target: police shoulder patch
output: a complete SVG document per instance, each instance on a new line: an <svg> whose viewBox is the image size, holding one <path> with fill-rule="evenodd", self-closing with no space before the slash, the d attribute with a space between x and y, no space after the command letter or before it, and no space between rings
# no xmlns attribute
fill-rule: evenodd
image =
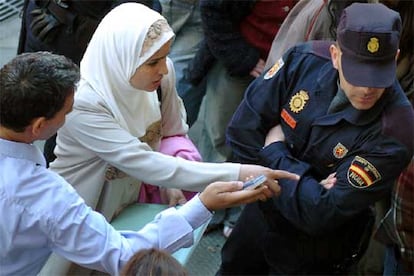
<svg viewBox="0 0 414 276"><path fill-rule="evenodd" d="M347 175L348 181L353 187L358 188L366 188L380 180L382 178L380 174L376 168L369 162L365 159L359 156L355 156L355 157L350 166Z"/></svg>
<svg viewBox="0 0 414 276"><path fill-rule="evenodd" d="M283 67L284 63L283 59L281 57L267 72L264 76L265 81L266 80L271 78Z"/></svg>

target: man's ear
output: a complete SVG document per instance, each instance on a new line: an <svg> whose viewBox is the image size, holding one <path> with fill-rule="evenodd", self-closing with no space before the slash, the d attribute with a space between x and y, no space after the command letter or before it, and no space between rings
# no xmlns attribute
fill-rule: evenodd
<svg viewBox="0 0 414 276"><path fill-rule="evenodd" d="M338 70L339 66L340 51L338 47L334 44L332 44L329 49L330 51L332 63L334 68Z"/></svg>
<svg viewBox="0 0 414 276"><path fill-rule="evenodd" d="M44 131L44 129L46 126L46 118L44 117L40 117L33 119L33 120L30 126L30 131L31 136L37 139L39 137L41 137Z"/></svg>

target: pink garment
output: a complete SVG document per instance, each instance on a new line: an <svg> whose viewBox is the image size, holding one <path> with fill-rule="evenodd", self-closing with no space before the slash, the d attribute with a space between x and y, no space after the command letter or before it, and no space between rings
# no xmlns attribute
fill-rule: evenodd
<svg viewBox="0 0 414 276"><path fill-rule="evenodd" d="M173 136L169 137L162 138L160 145L159 152L171 156L180 157L187 160L198 161L202 161L201 155L193 143L188 137L184 136ZM168 204L168 202L162 202L160 194L160 191L158 186L145 183L142 183L139 194L138 198L138 202L143 203L157 203ZM197 192L182 191L187 200L191 199Z"/></svg>

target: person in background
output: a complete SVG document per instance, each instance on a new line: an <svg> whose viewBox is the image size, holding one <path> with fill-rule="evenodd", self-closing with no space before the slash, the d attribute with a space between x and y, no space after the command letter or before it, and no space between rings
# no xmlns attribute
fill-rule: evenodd
<svg viewBox="0 0 414 276"><path fill-rule="evenodd" d="M414 197L414 156L409 165L399 177L394 187L391 199L391 206L384 216L375 232L374 237L381 242L386 245L384 264L384 275L405 275L414 274ZM400 46L401 52L398 62L397 69L397 74L400 84L414 108L414 43L411 35L414 31L414 3L411 1L383 1L390 7L395 10L399 11L403 22L403 28Z"/></svg>
<svg viewBox="0 0 414 276"><path fill-rule="evenodd" d="M295 1L216 1L204 0L199 3L204 33L204 38L189 70L189 79L195 85L203 79L207 79L206 95L204 98L198 119L203 125L203 130L200 136L200 141L196 143L205 161L223 162L229 159L232 151L225 145L225 129L233 113L242 99L245 90L249 83L263 72L264 63L270 48L272 39L293 5Z"/></svg>
<svg viewBox="0 0 414 276"><path fill-rule="evenodd" d="M166 19L176 35L170 51L169 56L173 62L176 73L177 93L182 98L187 114L187 122L190 128L196 120L205 90L203 81L200 85L194 86L190 83L187 76L190 64L199 48L200 42L204 38L200 13L200 7L199 0L159 0L162 14Z"/></svg>
<svg viewBox="0 0 414 276"><path fill-rule="evenodd" d="M230 148L225 142L225 132L232 115L243 98L244 92L250 82L261 74L274 36L295 2L294 0L287 0L269 1L265 0L231 1L201 0L200 8L204 37L190 67L188 77L192 84L196 86L205 81L205 93L198 116L190 135L199 150L204 161L211 162L238 161L232 157ZM240 208L217 212L211 223L212 228L224 224L223 234L228 237L240 213Z"/></svg>
<svg viewBox="0 0 414 276"><path fill-rule="evenodd" d="M154 220L138 231L116 231L102 215L92 210L72 187L59 175L46 168L45 158L33 142L50 138L65 122L65 118L72 110L76 85L79 79L79 68L66 57L46 52L37 52L18 55L0 69L0 221L0 270L2 275L37 275L49 256L53 252L80 265L114 275L118 275L123 267L137 251L148 248L163 249L170 253L193 244L193 231L212 217L212 211L260 199L265 200L279 192L277 182L269 180L266 187L255 190L242 190L242 183L236 181L230 182L216 182L209 185L198 195L178 209L170 208L158 214ZM273 177L283 177L284 174L274 173Z"/></svg>
<svg viewBox="0 0 414 276"><path fill-rule="evenodd" d="M355 2L364 3L377 3L378 0L365 0L360 1L350 0L299 0L288 15L280 27L279 31L274 37L265 66L266 71L271 68L284 53L290 48L299 43L311 40L330 40L334 41L336 38L336 30L340 16L344 8Z"/></svg>
<svg viewBox="0 0 414 276"><path fill-rule="evenodd" d="M22 12L22 22L17 53L18 54L26 52L47 51L64 55L79 65L88 43L100 21L105 15L109 11L116 6L125 2L138 2L146 5L149 7L153 7L153 0L142 0L138 1L128 0L105 0L101 1L39 0L25 0Z"/></svg>
<svg viewBox="0 0 414 276"><path fill-rule="evenodd" d="M165 276L187 276L188 273L184 267L173 257L168 253L164 251L153 248L149 249L145 249L138 252L131 258L125 266L121 273L121 276L138 276L142 275Z"/></svg>
<svg viewBox="0 0 414 276"><path fill-rule="evenodd" d="M250 85L228 128L227 137L233 151L242 162L259 164L279 169L288 168L302 176L296 184L281 179L282 192L280 197L261 203L247 205L231 235L222 249L222 263L219 274L319 274L324 275L347 274L364 252L372 232L373 216L371 208L374 203L388 195L395 180L412 158L414 150L414 112L396 78L396 63L402 26L399 14L381 4L354 3L343 10L337 30L337 41L312 41L295 46L280 58L272 68ZM319 180L335 173L336 183L329 189L319 185Z"/></svg>
<svg viewBox="0 0 414 276"><path fill-rule="evenodd" d="M400 176L394 187L391 207L381 221L374 235L375 238L386 245L384 264L384 271L383 275L414 275L414 215L414 157L408 166Z"/></svg>
<svg viewBox="0 0 414 276"><path fill-rule="evenodd" d="M24 0L22 15L22 23L19 38L19 42L17 50L17 54L26 52L47 51L67 56L77 64L79 65L88 43L92 35L103 16L114 7L124 2L129 2L134 0L108 0L92 1L84 0L80 1L60 0ZM56 157L53 152L56 144L56 136L54 135L44 143L44 152L47 162L47 167ZM136 0L133 2L138 2L153 7L153 0Z"/></svg>

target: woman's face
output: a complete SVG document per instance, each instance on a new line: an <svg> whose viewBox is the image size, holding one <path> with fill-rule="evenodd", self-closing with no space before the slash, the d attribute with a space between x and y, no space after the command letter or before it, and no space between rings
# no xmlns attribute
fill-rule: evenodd
<svg viewBox="0 0 414 276"><path fill-rule="evenodd" d="M167 74L168 70L166 62L166 58L170 50L172 39L165 44L153 55L146 61L142 65L137 68L134 74L130 79L130 83L134 88L151 92L155 91L160 85L163 75Z"/></svg>

